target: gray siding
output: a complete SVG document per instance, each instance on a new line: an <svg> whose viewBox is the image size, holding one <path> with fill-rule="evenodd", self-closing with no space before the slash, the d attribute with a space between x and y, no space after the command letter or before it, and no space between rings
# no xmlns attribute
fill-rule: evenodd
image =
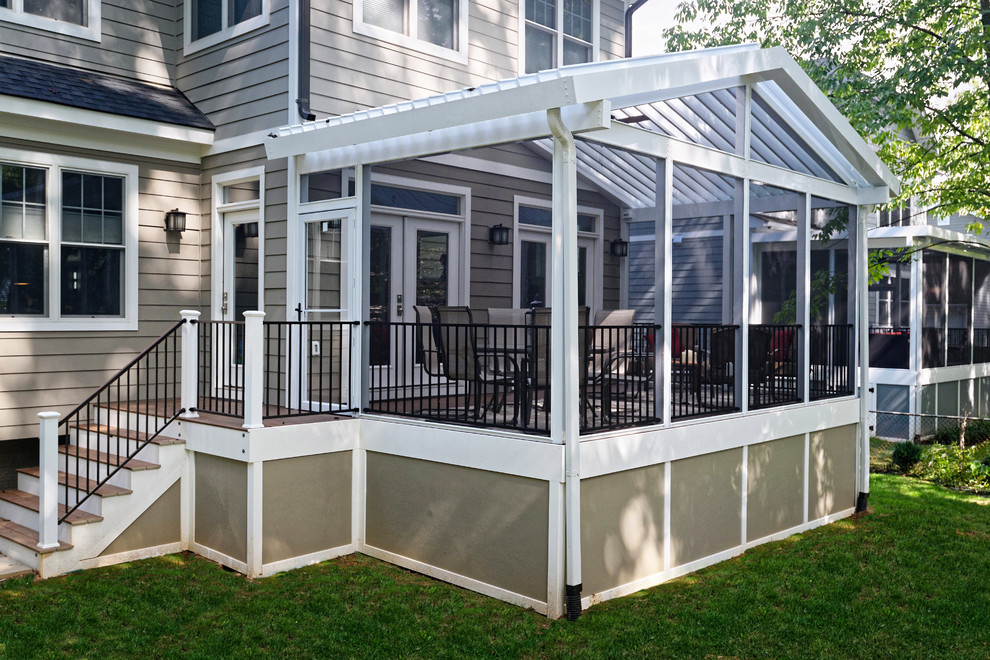
<svg viewBox="0 0 990 660"><path fill-rule="evenodd" d="M311 106L317 115L334 115L473 86L483 82L511 78L518 75L519 29L519 3L488 0L472 0L469 4L468 62L466 66L448 59L411 50L391 42L355 33L353 29L353 6L351 2L313 3L312 11L311 82ZM612 0L602 1L600 59L607 60L621 57L623 52L623 3Z"/></svg>
<svg viewBox="0 0 990 660"><path fill-rule="evenodd" d="M182 4L176 8L177 24L176 32L180 51L175 72L175 84L217 127L216 140L283 125L298 118L288 115L288 99L289 13L288 0L271 0L269 25L186 56L181 54L182 26Z"/></svg>
<svg viewBox="0 0 990 660"><path fill-rule="evenodd" d="M169 66L174 63L175 51L179 43L175 36L174 21L177 9L175 0L154 1L150 0L104 0L102 4L101 39L99 43L86 39L58 34L50 31L23 26L12 22L0 21L0 52L57 64L72 66L164 85L172 84Z"/></svg>
<svg viewBox="0 0 990 660"><path fill-rule="evenodd" d="M200 195L198 168L169 162L121 158L115 154L56 148L46 145L18 142L10 145L43 152L135 164L139 165L139 331L65 332L0 332L0 440L37 436L37 412L56 410L64 414L80 403L119 369L179 319L180 309L200 307L201 218L194 212ZM166 235L162 227L164 210L178 207L188 211L187 229L180 238Z"/></svg>

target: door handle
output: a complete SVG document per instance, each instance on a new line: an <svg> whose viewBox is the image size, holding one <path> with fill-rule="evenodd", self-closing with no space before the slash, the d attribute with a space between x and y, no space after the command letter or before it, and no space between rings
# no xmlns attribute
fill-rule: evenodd
<svg viewBox="0 0 990 660"><path fill-rule="evenodd" d="M221 313L226 316L228 309L228 292L224 292L222 300Z"/></svg>
<svg viewBox="0 0 990 660"><path fill-rule="evenodd" d="M403 307L402 294L396 294L396 317L401 319L403 315Z"/></svg>

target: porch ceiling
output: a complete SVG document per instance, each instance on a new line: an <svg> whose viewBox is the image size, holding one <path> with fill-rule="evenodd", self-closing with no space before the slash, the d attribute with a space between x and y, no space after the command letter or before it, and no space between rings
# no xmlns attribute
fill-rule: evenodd
<svg viewBox="0 0 990 660"><path fill-rule="evenodd" d="M306 156L304 170L331 169L411 158L501 143L549 138L546 110L561 107L566 124L576 133L592 131L614 132L615 121L672 139L731 154L739 151L742 122L737 115L741 103L734 88L751 85L753 102L749 120L749 153L752 160L853 188L898 187L896 178L787 53L782 48L762 49L753 44L571 66L431 97L279 128L265 142L269 158ZM625 187L608 191L633 207L652 206L651 159L627 155L596 145L584 145L583 156L601 161L607 152L611 163L645 175L642 185L630 180ZM713 179L706 197L721 185Z"/></svg>

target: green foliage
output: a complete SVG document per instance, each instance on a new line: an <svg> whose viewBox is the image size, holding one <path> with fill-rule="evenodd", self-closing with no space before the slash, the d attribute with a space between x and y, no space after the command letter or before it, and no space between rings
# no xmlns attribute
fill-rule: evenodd
<svg viewBox="0 0 990 660"><path fill-rule="evenodd" d="M979 458L975 447L960 448L956 445L936 445L926 447L923 458L916 466L913 472L922 478L930 480L940 485L975 491L990 491L990 464L984 459Z"/></svg>
<svg viewBox="0 0 990 660"><path fill-rule="evenodd" d="M981 0L700 0L687 0L678 7L677 20L702 26L693 30L680 25L662 31L668 51L747 42L786 47L859 132L875 145L881 158L902 178L902 192L894 204L901 205L913 194L939 214L967 213L990 218L990 130L990 7L981 11Z"/></svg>
<svg viewBox="0 0 990 660"><path fill-rule="evenodd" d="M820 270L814 274L811 280L810 314L813 321L823 318L827 312L830 297L846 286L847 276L843 273L831 273L826 270ZM773 323L792 324L796 322L797 314L796 291L792 290L788 298L784 300L780 310L773 315Z"/></svg>
<svg viewBox="0 0 990 660"><path fill-rule="evenodd" d="M990 420L982 419L972 420L967 422L965 434L965 442L966 446L973 446L990 439ZM942 425L937 428L931 438L932 443L948 446L951 445L959 445L960 427L956 424L950 425Z"/></svg>
<svg viewBox="0 0 990 660"><path fill-rule="evenodd" d="M903 472L907 471L921 460L923 451L921 446L909 441L896 444L894 448L891 457L892 462Z"/></svg>

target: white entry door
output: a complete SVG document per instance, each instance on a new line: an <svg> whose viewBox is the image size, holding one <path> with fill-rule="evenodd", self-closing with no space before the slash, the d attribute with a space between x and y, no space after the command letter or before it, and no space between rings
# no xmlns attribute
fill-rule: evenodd
<svg viewBox="0 0 990 660"><path fill-rule="evenodd" d="M372 214L370 260L370 320L397 323L411 323L415 321L414 306L463 304L464 299L461 278L461 223L413 217ZM382 373L375 379L379 382L387 382L397 386L421 381L424 377L423 370L416 363L415 339L412 333L397 332L395 327L373 326L370 349L371 366L379 370L389 370L389 374Z"/></svg>

